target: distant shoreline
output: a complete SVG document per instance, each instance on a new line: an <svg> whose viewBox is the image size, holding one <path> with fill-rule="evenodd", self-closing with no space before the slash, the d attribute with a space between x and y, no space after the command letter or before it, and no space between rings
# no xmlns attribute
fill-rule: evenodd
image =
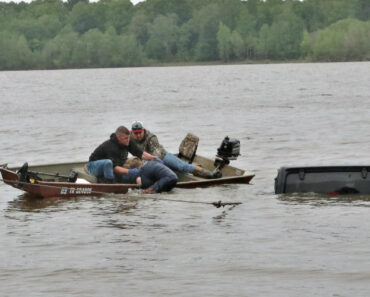
<svg viewBox="0 0 370 297"><path fill-rule="evenodd" d="M23 69L16 69L0 70L0 72L21 71L37 71L60 70L67 70L102 69L109 69L132 68L139 68L162 67L176 67L199 66L220 66L243 65L252 65L285 64L308 64L331 63L351 63L370 62L370 61L355 61L357 60L349 61L310 61L303 59L281 60L256 60L234 61L226 63L219 61L193 62L162 62L164 63L156 62L150 62L144 65L132 66L110 67L101 67L61 68L45 68Z"/></svg>

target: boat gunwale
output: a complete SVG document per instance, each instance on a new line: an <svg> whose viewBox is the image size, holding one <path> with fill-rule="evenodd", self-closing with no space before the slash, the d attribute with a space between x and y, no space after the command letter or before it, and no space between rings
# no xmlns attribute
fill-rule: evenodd
<svg viewBox="0 0 370 297"><path fill-rule="evenodd" d="M122 184L86 183L45 180L41 180L34 183L24 183L24 185L20 185L19 180L19 176L16 171L23 166L15 166L9 167L5 164L0 166L0 170L3 177L4 183L30 194L37 195L47 198L54 197L67 198L79 196L98 196L106 194L122 194L124 191L126 194L129 189L140 189L140 186L136 184ZM186 177L186 180L179 181L176 186L176 188L203 188L231 184L249 184L250 180L256 175L252 174L247 174L247 172L241 169L228 165L224 167L241 174L222 176L221 178L209 179L192 175L187 173L182 173L181 177ZM59 189L64 187L71 188L88 188L92 186L93 190L85 195L69 193L68 195L55 194L56 196L47 195L42 193L45 189L41 187L55 187ZM50 167L59 168L65 168L71 170L74 168L83 166L88 162L85 161L81 162L69 162L46 164L39 164L28 166L30 170L42 170ZM200 161L210 162L212 159L197 155ZM4 177L3 171L12 176L13 177L7 181ZM66 173L62 173L56 172L56 177L60 177L64 178ZM51 173L52 172L40 172L40 175ZM27 189L28 186L32 189Z"/></svg>

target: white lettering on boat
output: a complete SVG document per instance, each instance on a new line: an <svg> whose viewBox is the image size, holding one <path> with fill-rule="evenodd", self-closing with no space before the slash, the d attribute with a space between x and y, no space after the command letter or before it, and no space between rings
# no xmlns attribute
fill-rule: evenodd
<svg viewBox="0 0 370 297"><path fill-rule="evenodd" d="M82 195L87 194L91 194L92 192L92 188L78 187L77 188L73 187L67 188L69 187L62 187L61 190L60 194L64 195L71 194L78 194Z"/></svg>

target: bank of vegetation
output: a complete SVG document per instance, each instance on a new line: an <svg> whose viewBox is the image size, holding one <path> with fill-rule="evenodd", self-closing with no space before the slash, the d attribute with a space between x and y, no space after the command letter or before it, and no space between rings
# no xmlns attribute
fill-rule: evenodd
<svg viewBox="0 0 370 297"><path fill-rule="evenodd" d="M370 61L370 0L264 0L147 0L136 5L127 0L102 0L91 3L87 0L37 0L30 3L0 3L0 70L111 67L140 66L156 63L201 63L209 61L229 62L244 61L255 62L269 60L345 61Z"/></svg>

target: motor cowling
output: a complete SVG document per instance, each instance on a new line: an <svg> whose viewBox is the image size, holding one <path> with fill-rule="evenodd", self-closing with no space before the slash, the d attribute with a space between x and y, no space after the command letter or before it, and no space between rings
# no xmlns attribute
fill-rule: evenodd
<svg viewBox="0 0 370 297"><path fill-rule="evenodd" d="M223 140L220 146L217 150L217 154L215 159L214 166L219 170L230 163L230 160L236 160L237 158L240 154L240 141L237 139L226 136Z"/></svg>
<svg viewBox="0 0 370 297"><path fill-rule="evenodd" d="M240 141L237 139L226 136L217 150L217 157L219 157L225 160L236 160L237 158L240 154Z"/></svg>

